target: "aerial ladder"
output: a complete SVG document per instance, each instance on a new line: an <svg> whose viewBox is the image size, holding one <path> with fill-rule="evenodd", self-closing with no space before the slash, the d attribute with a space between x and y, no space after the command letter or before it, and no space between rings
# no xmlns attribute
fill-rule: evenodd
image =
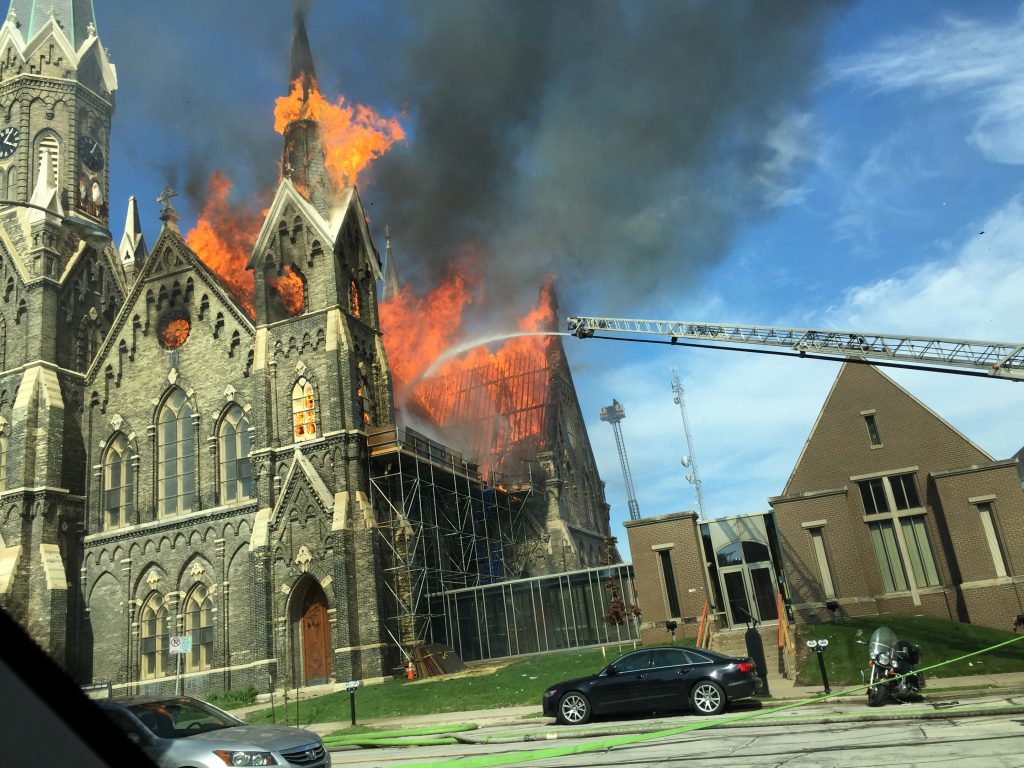
<svg viewBox="0 0 1024 768"><path fill-rule="evenodd" d="M673 370L672 389L674 393L674 403L679 406L682 417L687 448L687 454L682 457L681 463L687 471L685 478L694 487L698 510L698 516L700 520L704 520L704 508L702 491L689 424L682 383L674 368Z"/></svg>
<svg viewBox="0 0 1024 768"><path fill-rule="evenodd" d="M794 356L814 359L840 361L857 360L875 365L998 378L1016 381L1024 380L1024 343L984 341L848 331L673 321L574 316L568 318L568 332L580 338L602 338Z"/></svg>
<svg viewBox="0 0 1024 768"><path fill-rule="evenodd" d="M600 408L600 419L612 424L624 478L624 482L627 495L627 501L630 514L630 519L635 520L640 519L639 508L635 493L624 442L621 431L621 423L625 415L623 406L617 400L613 399L612 405Z"/></svg>

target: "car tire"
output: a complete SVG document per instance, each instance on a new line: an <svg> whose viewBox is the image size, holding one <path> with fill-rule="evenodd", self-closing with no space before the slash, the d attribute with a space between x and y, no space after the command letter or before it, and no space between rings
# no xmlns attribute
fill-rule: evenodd
<svg viewBox="0 0 1024 768"><path fill-rule="evenodd" d="M704 680L695 684L691 690L690 697L690 704L692 709L700 714L710 716L718 715L724 711L727 705L726 695L720 685L710 680Z"/></svg>
<svg viewBox="0 0 1024 768"><path fill-rule="evenodd" d="M559 724L568 725L579 725L587 723L591 719L592 709L588 698L583 694L577 691L570 691L563 696L558 705L556 719Z"/></svg>
<svg viewBox="0 0 1024 768"><path fill-rule="evenodd" d="M887 688L883 685L876 685L876 686L869 688L867 693L868 707L878 707L884 705L887 697Z"/></svg>

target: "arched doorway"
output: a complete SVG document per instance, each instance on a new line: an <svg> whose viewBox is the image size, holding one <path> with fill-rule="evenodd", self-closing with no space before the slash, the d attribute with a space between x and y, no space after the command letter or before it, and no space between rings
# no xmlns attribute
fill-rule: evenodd
<svg viewBox="0 0 1024 768"><path fill-rule="evenodd" d="M296 596L294 617L297 624L297 637L301 667L301 679L304 685L313 685L328 682L331 674L331 634L326 595L320 585L313 578L304 578L303 583L304 588Z"/></svg>
<svg viewBox="0 0 1024 768"><path fill-rule="evenodd" d="M731 626L738 626L753 620L760 622L772 622L778 619L776 598L777 586L769 547L762 543L750 540L732 541L717 551L717 566Z"/></svg>

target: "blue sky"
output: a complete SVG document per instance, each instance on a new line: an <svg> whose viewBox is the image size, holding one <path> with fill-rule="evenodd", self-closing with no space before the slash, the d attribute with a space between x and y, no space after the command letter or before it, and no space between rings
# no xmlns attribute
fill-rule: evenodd
<svg viewBox="0 0 1024 768"><path fill-rule="evenodd" d="M1011 2L707 3L443 2L310 3L309 34L323 91L401 118L410 136L359 184L381 251L384 223L391 225L402 276L427 287L463 241L483 243L492 291L471 320L474 329L500 329L535 301L539 275L555 271L562 313L826 328L1011 341L1022 339L1020 302L1024 291L1024 12ZM168 182L182 193L178 207L188 228L211 170L224 169L238 182L239 200L274 183L281 139L272 131L272 99L284 92L291 35L288 3L254 5L241 0L119 3L95 0L98 31L118 68L120 86L111 151L111 228L119 239L128 194L138 196L149 244L156 238L159 191ZM781 491L837 372L835 363L772 359L757 355L570 339L564 340L623 553L627 507L611 428L598 420L598 409L616 397L627 409L623 429L641 512L648 516L695 507L679 461L685 451L682 422L670 388L673 366L683 379L707 514L717 516L768 509L767 498ZM1023 445L1024 385L940 374L889 371L891 376L996 458L1008 458Z"/></svg>

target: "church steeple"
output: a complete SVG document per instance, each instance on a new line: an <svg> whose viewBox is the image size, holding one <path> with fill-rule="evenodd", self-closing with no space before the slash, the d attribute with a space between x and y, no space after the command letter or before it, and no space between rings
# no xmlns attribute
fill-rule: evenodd
<svg viewBox="0 0 1024 768"><path fill-rule="evenodd" d="M54 18L69 40L76 51L91 36L95 34L95 21L92 0L12 0L10 10L15 13L18 26L25 40L30 40L43 28L50 18Z"/></svg>
<svg viewBox="0 0 1024 768"><path fill-rule="evenodd" d="M282 163L282 175L290 179L300 193L325 217L329 214L334 192L326 166L326 159L319 125L310 114L310 99L319 97L314 66L306 31L303 12L296 8L293 14L293 31L289 93L289 99L298 101L294 111L299 117L290 121L284 130L284 149Z"/></svg>

